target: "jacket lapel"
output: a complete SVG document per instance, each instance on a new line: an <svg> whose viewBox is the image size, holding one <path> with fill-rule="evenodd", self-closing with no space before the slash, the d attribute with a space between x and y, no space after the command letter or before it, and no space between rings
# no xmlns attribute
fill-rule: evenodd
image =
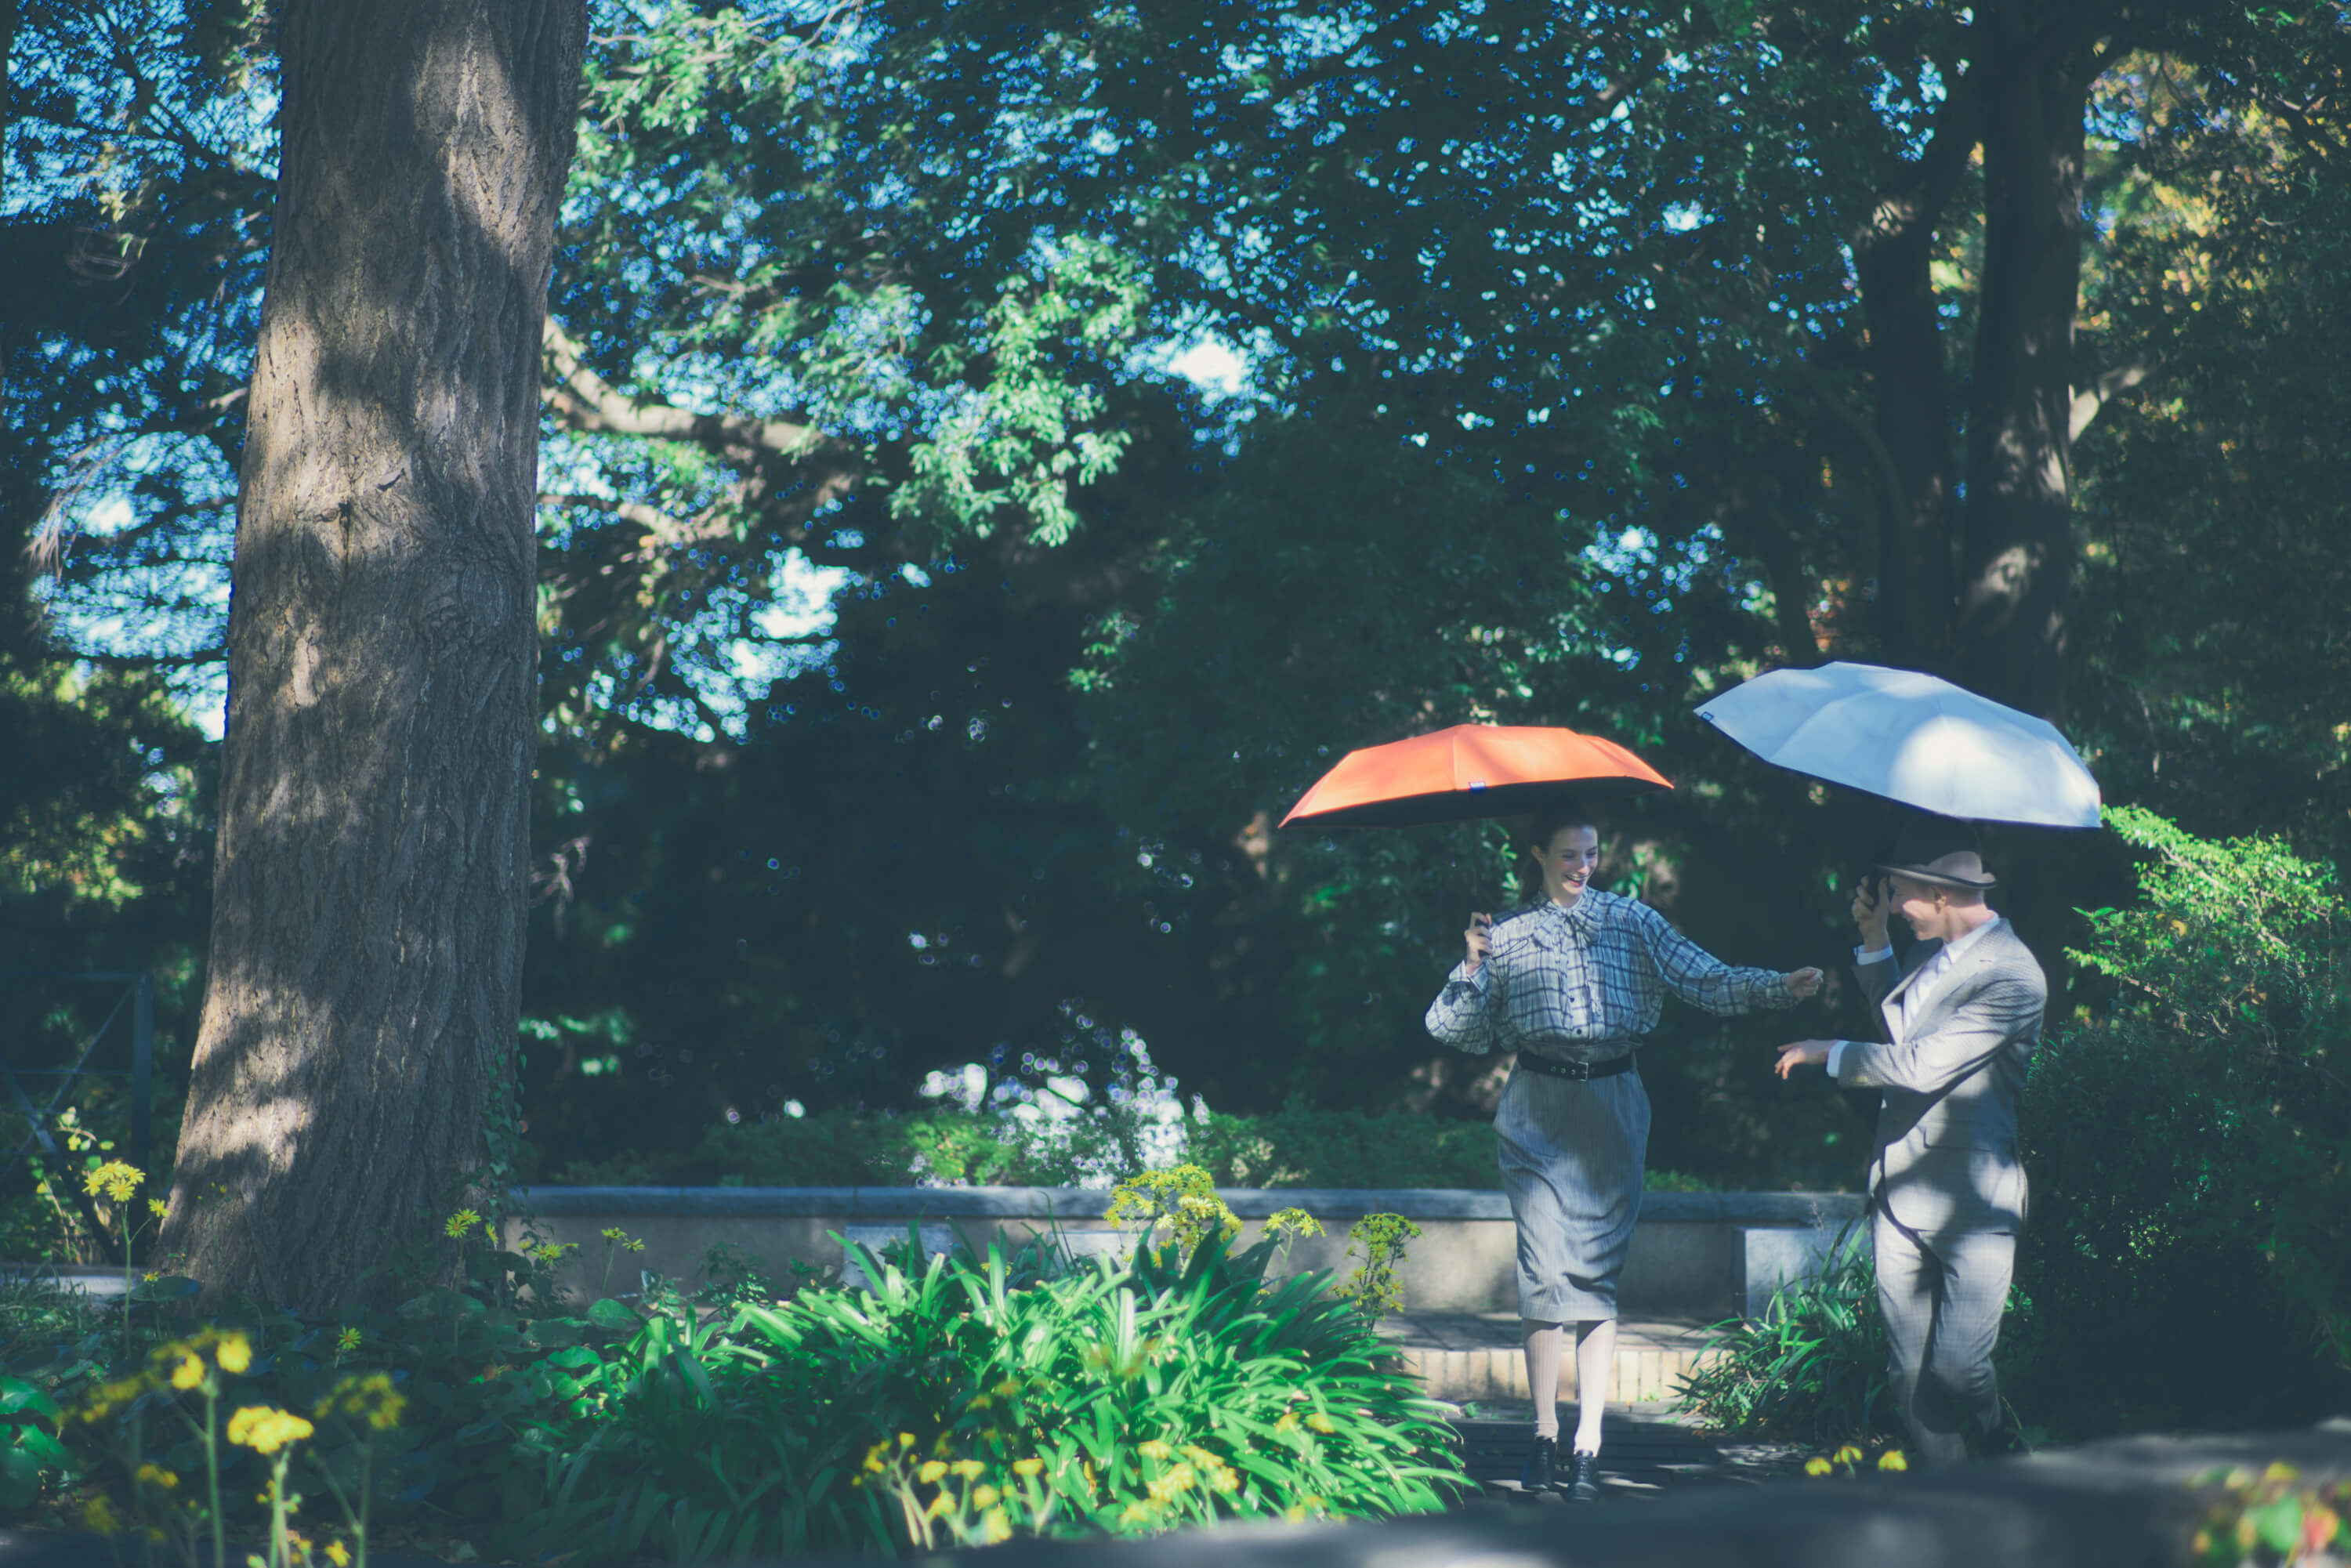
<svg viewBox="0 0 2351 1568"><path fill-rule="evenodd" d="M1916 961L1889 991L1879 1006L1889 1041L1899 1042L1900 1000L1908 988L1917 982L1943 945L1938 940L1930 946L1921 943L1913 952Z"/></svg>
<svg viewBox="0 0 2351 1568"><path fill-rule="evenodd" d="M1911 1020L1911 1032L1917 1034L1935 1026L1957 1003L1963 988L2001 956L2005 942L2011 938L2006 927L1985 933L1951 964L1935 995ZM1896 1000L1926 967L1924 962L1888 997L1885 1008L1889 1037L1893 1035L1900 1013Z"/></svg>

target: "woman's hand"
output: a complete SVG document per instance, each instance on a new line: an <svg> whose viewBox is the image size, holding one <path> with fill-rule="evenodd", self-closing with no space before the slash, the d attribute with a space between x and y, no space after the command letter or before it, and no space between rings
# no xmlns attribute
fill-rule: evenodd
<svg viewBox="0 0 2351 1568"><path fill-rule="evenodd" d="M1783 981L1792 994L1799 998L1809 998L1819 991L1824 979L1823 969L1809 967L1782 975Z"/></svg>
<svg viewBox="0 0 2351 1568"><path fill-rule="evenodd" d="M1781 1048L1775 1070L1783 1080L1789 1078L1794 1069L1804 1066L1825 1065L1834 1041L1815 1040L1809 1040L1791 1043Z"/></svg>
<svg viewBox="0 0 2351 1568"><path fill-rule="evenodd" d="M1468 928L1464 932L1467 952L1465 974L1475 974L1490 951L1491 914L1473 912Z"/></svg>
<svg viewBox="0 0 2351 1568"><path fill-rule="evenodd" d="M1892 900L1884 877L1873 875L1856 887L1852 904L1852 914L1865 948L1874 951L1888 946L1887 923Z"/></svg>

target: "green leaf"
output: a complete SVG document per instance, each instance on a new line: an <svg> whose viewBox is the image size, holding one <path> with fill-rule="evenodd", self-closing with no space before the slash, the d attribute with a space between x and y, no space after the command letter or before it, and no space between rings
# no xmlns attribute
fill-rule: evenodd
<svg viewBox="0 0 2351 1568"><path fill-rule="evenodd" d="M598 1327L610 1330L632 1331L643 1325L643 1320L636 1311L613 1298L601 1298L590 1306L588 1314L589 1322Z"/></svg>

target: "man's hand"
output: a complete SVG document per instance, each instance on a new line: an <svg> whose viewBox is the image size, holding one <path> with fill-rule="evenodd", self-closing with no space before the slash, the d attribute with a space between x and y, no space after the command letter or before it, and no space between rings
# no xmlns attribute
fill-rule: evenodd
<svg viewBox="0 0 2351 1568"><path fill-rule="evenodd" d="M1823 971L1817 967L1806 967L1784 974L1782 978L1792 994L1800 998L1810 998L1819 991L1823 981Z"/></svg>
<svg viewBox="0 0 2351 1568"><path fill-rule="evenodd" d="M1480 967L1489 952L1492 915L1486 913L1472 913L1468 928L1465 932L1467 953L1465 974L1474 974Z"/></svg>
<svg viewBox="0 0 2351 1568"><path fill-rule="evenodd" d="M1816 1040L1809 1040L1791 1043L1781 1048L1775 1070L1783 1080L1789 1078L1794 1069L1803 1066L1825 1065L1834 1041Z"/></svg>
<svg viewBox="0 0 2351 1568"><path fill-rule="evenodd" d="M1852 914L1865 948L1874 951L1888 946L1887 923L1892 900L1884 878L1874 874L1856 887L1852 904Z"/></svg>

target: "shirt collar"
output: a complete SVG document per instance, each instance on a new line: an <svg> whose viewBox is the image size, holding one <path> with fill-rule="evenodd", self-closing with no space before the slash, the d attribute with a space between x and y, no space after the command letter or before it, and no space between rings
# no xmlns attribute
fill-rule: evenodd
<svg viewBox="0 0 2351 1568"><path fill-rule="evenodd" d="M1989 933L2004 924L2004 918L1996 916L1992 920L1946 944L1940 951L1940 956L1946 962L1953 962Z"/></svg>
<svg viewBox="0 0 2351 1568"><path fill-rule="evenodd" d="M1541 902L1541 910L1552 917L1562 921L1578 933L1587 936L1596 935L1602 926L1599 901L1609 896L1587 886L1573 904L1563 905L1546 896Z"/></svg>

